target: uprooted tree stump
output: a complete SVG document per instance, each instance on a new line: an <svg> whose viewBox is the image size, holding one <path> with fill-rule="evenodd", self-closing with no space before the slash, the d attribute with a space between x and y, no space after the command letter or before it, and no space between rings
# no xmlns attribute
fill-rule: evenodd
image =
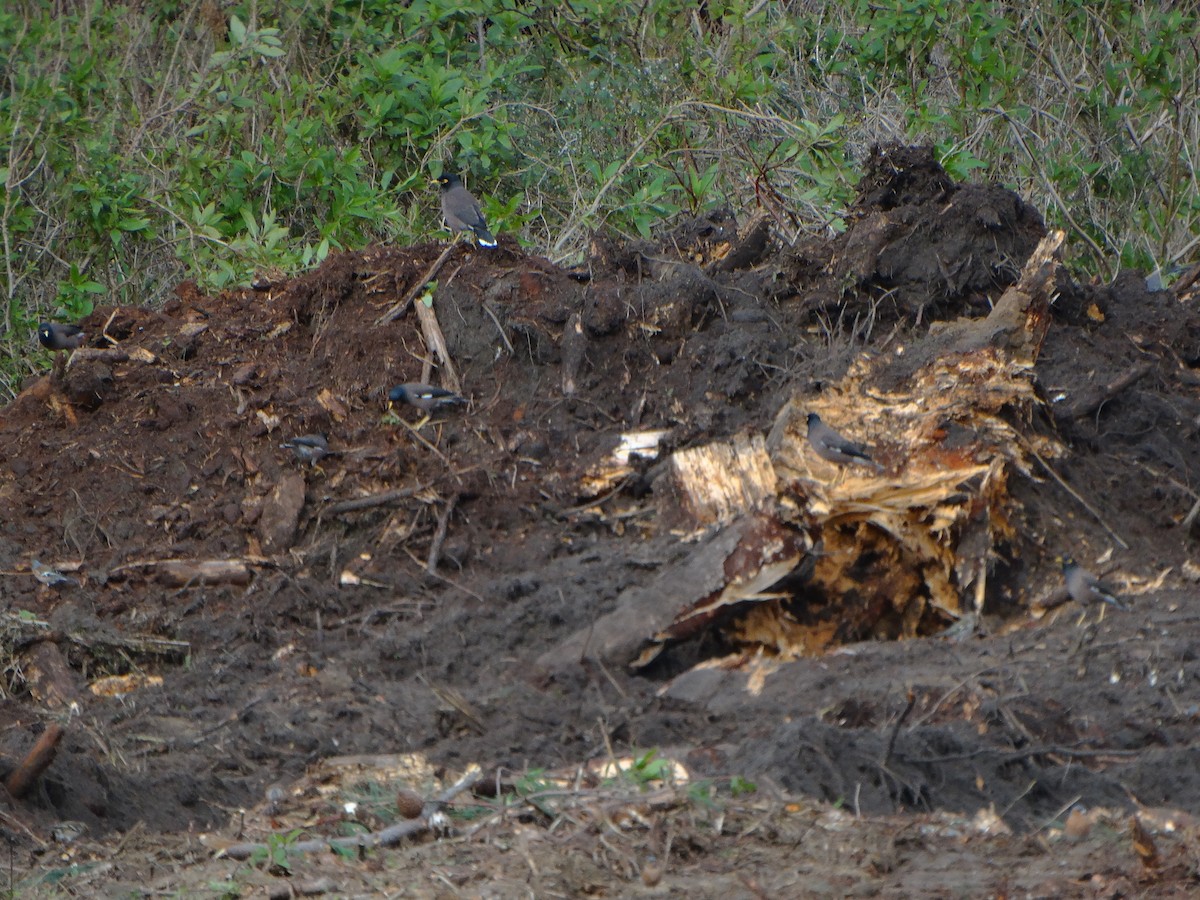
<svg viewBox="0 0 1200 900"><path fill-rule="evenodd" d="M680 451L666 461L653 487L672 527L684 530L709 529L693 551L646 586L627 590L614 610L543 656L540 663L552 670L592 656L638 669L668 645L716 624L735 648L789 658L821 651L837 643L874 637L901 638L934 633L987 603L990 577L998 562L1014 562L1021 541L1008 484L1014 473L1034 478L1035 464L1065 453L1056 439L1020 427L1040 403L1032 370L1046 333L1062 232L1046 237L1029 260L1018 283L1007 290L986 318L960 320L932 329L925 339L881 357L860 359L841 381L815 397L794 397L783 407L765 440L756 434ZM854 440L871 444L884 471L843 470L815 455L807 441L806 414L813 411Z"/></svg>

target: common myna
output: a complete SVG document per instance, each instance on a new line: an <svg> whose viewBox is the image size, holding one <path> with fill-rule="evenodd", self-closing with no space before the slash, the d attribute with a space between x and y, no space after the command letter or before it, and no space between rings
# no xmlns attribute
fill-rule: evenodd
<svg viewBox="0 0 1200 900"><path fill-rule="evenodd" d="M818 414L811 411L807 416L807 435L812 448L821 458L839 465L858 464L871 467L878 471L882 471L884 467L872 459L865 449L849 440L822 422Z"/></svg>
<svg viewBox="0 0 1200 900"><path fill-rule="evenodd" d="M46 322L41 322L38 327L38 339L45 348L54 351L78 349L86 340L87 336L81 328L75 325Z"/></svg>
<svg viewBox="0 0 1200 900"><path fill-rule="evenodd" d="M443 388L419 383L406 383L393 388L389 393L389 401L406 403L415 407L426 413L425 417L414 427L418 429L425 424L433 413L467 405L468 401L464 398Z"/></svg>
<svg viewBox="0 0 1200 900"><path fill-rule="evenodd" d="M320 434L310 434L295 437L281 444L280 449L290 449L300 462L306 462L316 467L320 460L331 453L326 438Z"/></svg>
<svg viewBox="0 0 1200 900"><path fill-rule="evenodd" d="M1067 556L1062 558L1062 567L1066 588L1071 598L1085 607L1089 607L1099 602L1107 603L1119 609L1130 610L1129 606L1110 593L1097 577L1077 563L1073 558Z"/></svg>
<svg viewBox="0 0 1200 900"><path fill-rule="evenodd" d="M436 180L441 186L441 208L448 227L455 233L472 232L482 247L497 247L497 241L488 228L477 199L463 186L460 176L453 174L444 174Z"/></svg>
<svg viewBox="0 0 1200 900"><path fill-rule="evenodd" d="M31 571L35 578L42 584L53 587L69 584L75 585L79 583L76 579L66 576L35 558L31 560Z"/></svg>

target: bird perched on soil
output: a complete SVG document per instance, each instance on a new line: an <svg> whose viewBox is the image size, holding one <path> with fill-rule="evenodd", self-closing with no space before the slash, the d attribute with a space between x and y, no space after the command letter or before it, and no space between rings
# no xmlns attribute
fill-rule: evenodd
<svg viewBox="0 0 1200 900"><path fill-rule="evenodd" d="M882 471L884 467L871 458L864 448L852 442L821 421L818 413L810 412L807 417L807 434L811 447L821 458L839 465L858 464L871 467L877 471Z"/></svg>
<svg viewBox="0 0 1200 900"><path fill-rule="evenodd" d="M418 429L428 422L433 413L467 405L466 399L446 389L419 383L406 383L393 388L389 393L389 401L406 403L415 407L426 413L425 417L414 427Z"/></svg>
<svg viewBox="0 0 1200 900"><path fill-rule="evenodd" d="M68 584L73 585L80 584L77 580L61 573L36 559L31 559L31 571L35 578L41 583L48 586L55 587Z"/></svg>
<svg viewBox="0 0 1200 900"><path fill-rule="evenodd" d="M295 437L281 444L280 449L290 449L301 463L306 462L315 467L326 456L336 452L329 449L327 439L322 434L312 434Z"/></svg>
<svg viewBox="0 0 1200 900"><path fill-rule="evenodd" d="M80 327L75 325L46 322L41 322L38 327L38 338L43 347L53 351L70 350L79 348L86 340L87 335Z"/></svg>
<svg viewBox="0 0 1200 900"><path fill-rule="evenodd" d="M1098 578L1080 565L1070 556L1062 557L1062 568L1067 591L1072 599L1084 606L1091 606L1099 602L1107 603L1119 609L1128 610L1129 606L1110 593Z"/></svg>
<svg viewBox="0 0 1200 900"><path fill-rule="evenodd" d="M491 248L497 246L497 241L488 228L477 199L463 186L460 176L453 174L444 174L436 180L441 187L441 206L443 215L448 227L455 233L471 232L481 246Z"/></svg>

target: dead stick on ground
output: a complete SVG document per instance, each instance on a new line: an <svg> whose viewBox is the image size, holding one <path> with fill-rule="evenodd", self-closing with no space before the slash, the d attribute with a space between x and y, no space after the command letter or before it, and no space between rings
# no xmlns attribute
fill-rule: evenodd
<svg viewBox="0 0 1200 900"><path fill-rule="evenodd" d="M1089 392L1085 392L1084 396L1065 411L1066 415L1073 419L1083 418L1095 412L1122 391L1130 387L1154 369L1151 363L1142 363L1133 367L1114 380L1099 388Z"/></svg>
<svg viewBox="0 0 1200 900"><path fill-rule="evenodd" d="M916 698L915 691L910 687L907 693L907 704L895 722L883 757L880 766L886 770L893 755L899 731L915 706Z"/></svg>
<svg viewBox="0 0 1200 900"><path fill-rule="evenodd" d="M443 333L440 328L435 311L432 306L421 303L417 305L417 311L426 343L436 354L440 360L444 371L442 380L445 387L455 393L461 393L462 388L451 358Z"/></svg>
<svg viewBox="0 0 1200 900"><path fill-rule="evenodd" d="M329 506L322 511L322 515L329 514L331 515L372 508L410 497L428 488L428 484L388 491L356 499L340 501Z"/></svg>
<svg viewBox="0 0 1200 900"><path fill-rule="evenodd" d="M1092 506L1077 492L1066 483L1033 448L1025 441L1026 448L1041 465L1064 490L1068 493L1086 510L1094 517L1097 521L1123 549L1129 550L1129 544L1112 529L1096 509Z"/></svg>
<svg viewBox="0 0 1200 900"><path fill-rule="evenodd" d="M288 846L289 853L319 852L324 850L353 849L395 845L404 837L430 829L433 816L440 812L441 808L459 794L475 785L481 777L481 770L474 763L459 780L427 802L418 818L405 821L373 833L325 840L319 839L297 842ZM269 845L258 843L244 843L234 845L218 852L217 856L241 860L269 850Z"/></svg>
<svg viewBox="0 0 1200 900"><path fill-rule="evenodd" d="M6 786L10 794L15 798L23 797L37 779L49 766L56 756L57 746L63 735L63 728L57 724L51 724L46 729L22 762L9 776L6 781Z"/></svg>
<svg viewBox="0 0 1200 900"><path fill-rule="evenodd" d="M444 464L449 468L450 462L445 455L438 450L430 441L420 435L419 431L406 421L402 419L401 424L409 431L412 436L429 450L441 459Z"/></svg>
<svg viewBox="0 0 1200 900"><path fill-rule="evenodd" d="M443 251L431 266L402 299L391 307L374 322L376 326L382 325L392 321L404 315L416 296L429 282L437 273L456 245L456 242L451 242Z"/></svg>
<svg viewBox="0 0 1200 900"><path fill-rule="evenodd" d="M445 509L439 517L438 523L431 543L426 567L426 571L431 574L435 574L443 544L447 534L449 522L458 499L458 494L452 494L447 500Z"/></svg>
<svg viewBox="0 0 1200 900"><path fill-rule="evenodd" d="M1181 523L1181 525L1185 530L1189 530L1200 514L1200 499L1197 499Z"/></svg>

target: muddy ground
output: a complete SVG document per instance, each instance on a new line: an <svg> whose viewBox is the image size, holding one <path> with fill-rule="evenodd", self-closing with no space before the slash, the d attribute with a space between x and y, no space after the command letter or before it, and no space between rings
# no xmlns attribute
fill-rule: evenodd
<svg viewBox="0 0 1200 900"><path fill-rule="evenodd" d="M890 148L873 156L846 234L783 246L750 214L715 213L644 245L597 239L587 266L566 271L504 239L490 252L459 244L439 268L432 306L470 408L422 425L413 409L387 410L386 389L405 381L445 382L413 308L389 323L372 324L417 285L444 249L438 244L338 254L300 278L210 297L187 283L163 310L99 308L88 320L89 344L64 372L32 382L0 415L0 591L7 614L0 753L10 774L54 723L64 730L55 758L29 791L0 809L17 894L56 896L263 896L308 889L336 896L554 897L1025 896L1191 896L1199 890L1200 670L1194 531L1183 521L1200 494L1200 315L1186 275L1173 291L1152 292L1135 272L1106 285L1077 283L1064 270L1034 375L1043 402L1020 428L1056 437L1071 451L1052 468L1010 475L1021 537L974 627L902 641L850 639L831 652L785 663L756 685L736 666L686 677L693 664L742 650L711 628L637 672L609 658L550 665L560 647L696 546L662 518L653 459L594 495L586 484L627 431L666 430L660 456L742 434L766 434L785 403L817 398L859 359L921 342L933 323L985 315L1046 232L1036 212L999 186L953 184L923 149ZM230 844L375 832L397 821L394 779L375 772L316 791L330 764L359 755L415 754L429 765L409 781L426 798L477 763L515 812L495 819L502 798L460 794L449 830L357 854L228 859ZM1037 609L1062 581L1054 557L1069 552L1119 584L1132 610ZM638 779L554 781L584 763L632 756L644 763ZM322 431L335 451L315 468L298 463L280 442ZM650 749L686 768L688 784L659 782L644 771ZM161 682L96 695L88 684L112 675L161 676ZM223 577L171 574L161 561L229 563ZM46 587L29 574L35 557L80 582ZM187 643L170 651L129 641L151 637ZM554 802L521 799L559 789Z"/></svg>

